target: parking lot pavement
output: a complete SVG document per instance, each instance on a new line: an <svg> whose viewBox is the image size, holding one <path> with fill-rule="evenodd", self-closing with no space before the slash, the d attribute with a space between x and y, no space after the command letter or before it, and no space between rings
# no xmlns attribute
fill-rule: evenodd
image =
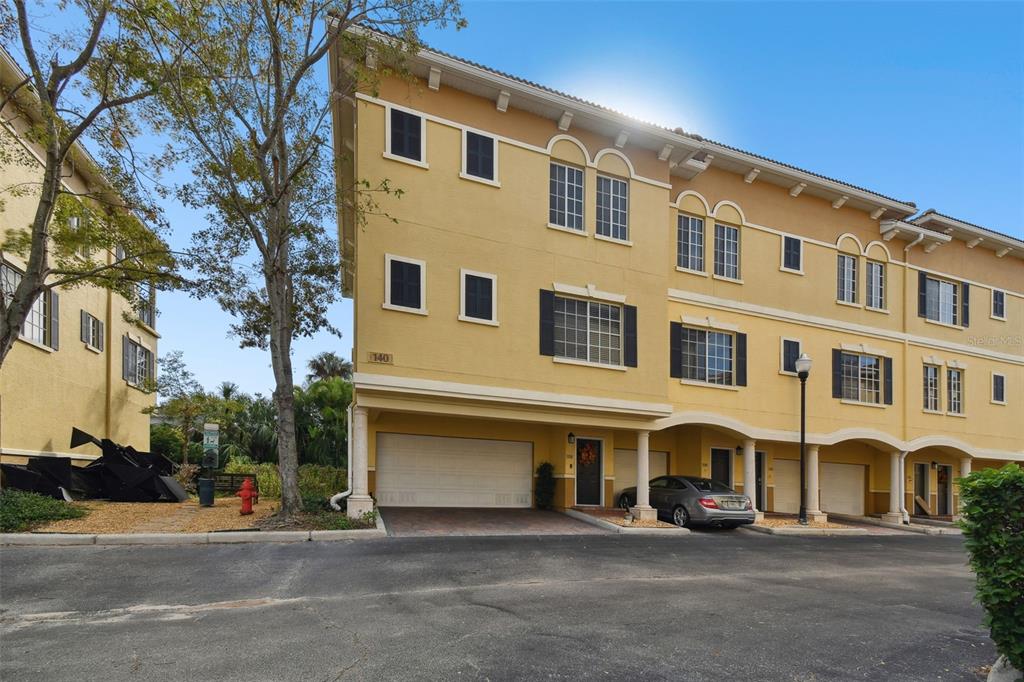
<svg viewBox="0 0 1024 682"><path fill-rule="evenodd" d="M948 680L981 679L976 671L997 658L982 623L960 538L919 536L794 538L746 533L706 532L680 538L609 535L565 536L391 538L353 542L162 547L8 547L0 555L0 678L15 680L388 680L513 679Z"/></svg>
<svg viewBox="0 0 1024 682"><path fill-rule="evenodd" d="M390 535L401 537L463 535L474 536L497 535L553 535L604 534L608 532L559 512L530 509L428 508L382 508L380 512Z"/></svg>

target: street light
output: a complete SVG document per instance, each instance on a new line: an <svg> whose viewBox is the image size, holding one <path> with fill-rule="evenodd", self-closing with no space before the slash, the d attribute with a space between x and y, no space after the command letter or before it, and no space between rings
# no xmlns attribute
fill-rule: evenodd
<svg viewBox="0 0 1024 682"><path fill-rule="evenodd" d="M802 353L795 363L796 374L800 380L801 392L800 417L800 495L799 522L802 526L808 524L806 505L806 472L805 451L806 415L806 382L812 366L812 359L806 353Z"/></svg>

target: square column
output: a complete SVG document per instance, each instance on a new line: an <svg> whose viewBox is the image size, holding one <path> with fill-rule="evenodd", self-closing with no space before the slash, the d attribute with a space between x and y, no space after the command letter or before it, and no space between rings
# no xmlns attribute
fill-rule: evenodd
<svg viewBox="0 0 1024 682"><path fill-rule="evenodd" d="M755 513L755 520L759 521L763 519L764 515L762 510L757 509L756 457L755 450L756 444L754 440L747 439L743 442L744 492L749 498L754 509Z"/></svg>
<svg viewBox="0 0 1024 682"><path fill-rule="evenodd" d="M806 473L807 489L807 515L809 523L824 523L827 519L827 515L820 511L819 503L819 445L806 445L806 463L807 469Z"/></svg>
<svg viewBox="0 0 1024 682"><path fill-rule="evenodd" d="M965 477L972 473L972 458L969 457L965 457L960 460L960 478ZM959 485L957 490L958 500L958 506L957 513L954 517L954 520L959 520L961 516L960 512L963 505L963 500L959 490Z"/></svg>
<svg viewBox="0 0 1024 682"><path fill-rule="evenodd" d="M373 510L374 504L373 500L368 493L368 409L363 407L354 407L353 412L352 434L353 442L352 454L349 465L352 469L352 493L347 502L347 515L351 518L358 518L365 513Z"/></svg>
<svg viewBox="0 0 1024 682"><path fill-rule="evenodd" d="M889 509L887 513L882 515L882 521L887 523L902 524L903 520L901 505L904 493L904 482L902 474L901 460L903 455L902 451L894 451L890 453L890 492Z"/></svg>
<svg viewBox="0 0 1024 682"><path fill-rule="evenodd" d="M628 510L638 520L657 520L657 511L649 503L649 484L650 480L649 463L649 431L637 431L637 471L636 504Z"/></svg>

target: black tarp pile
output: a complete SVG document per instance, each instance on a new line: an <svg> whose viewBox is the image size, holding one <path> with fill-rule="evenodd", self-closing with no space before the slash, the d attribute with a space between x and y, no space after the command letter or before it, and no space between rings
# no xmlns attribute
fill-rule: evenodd
<svg viewBox="0 0 1024 682"><path fill-rule="evenodd" d="M47 495L60 499L107 499L120 502L179 502L188 500L188 494L172 475L173 463L161 455L137 451L130 446L122 446L108 439L98 439L78 429L72 428L71 449L93 442L101 448L103 455L84 467L73 466L69 457L31 457L26 465L0 464L3 475L3 486Z"/></svg>

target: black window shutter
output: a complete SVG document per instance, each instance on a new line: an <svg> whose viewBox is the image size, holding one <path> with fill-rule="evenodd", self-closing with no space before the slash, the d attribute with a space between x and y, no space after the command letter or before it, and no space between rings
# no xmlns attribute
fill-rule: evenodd
<svg viewBox="0 0 1024 682"><path fill-rule="evenodd" d="M50 327L49 334L49 347L55 350L59 350L59 338L60 334L59 327L59 295L51 289L48 293L50 306L49 304Z"/></svg>
<svg viewBox="0 0 1024 682"><path fill-rule="evenodd" d="M744 333L736 333L735 337L736 347L736 386L747 386L747 335Z"/></svg>
<svg viewBox="0 0 1024 682"><path fill-rule="evenodd" d="M127 381L134 381L134 378L129 376L129 356L132 349L128 338L126 335L122 337L122 378Z"/></svg>
<svg viewBox="0 0 1024 682"><path fill-rule="evenodd" d="M80 311L80 340L83 342L88 344L90 341L90 326L89 317L84 309Z"/></svg>
<svg viewBox="0 0 1024 682"><path fill-rule="evenodd" d="M838 349L832 349L832 398L842 398L842 351Z"/></svg>
<svg viewBox="0 0 1024 682"><path fill-rule="evenodd" d="M926 317L927 303L927 275L923 272L919 272L918 311L918 317Z"/></svg>
<svg viewBox="0 0 1024 682"><path fill-rule="evenodd" d="M99 338L97 339L98 343L97 349L103 351L105 343L105 325L103 321L97 321Z"/></svg>
<svg viewBox="0 0 1024 682"><path fill-rule="evenodd" d="M554 292L547 290L540 290L540 308L539 312L540 324L540 332L539 336L540 354L547 356L554 356Z"/></svg>
<svg viewBox="0 0 1024 682"><path fill-rule="evenodd" d="M636 306L625 305L624 308L624 337L623 341L624 353L624 364L629 367L638 367L637 348L637 310Z"/></svg>
<svg viewBox="0 0 1024 682"><path fill-rule="evenodd" d="M682 323L670 322L670 376L674 378L682 378L683 374L682 369Z"/></svg>
<svg viewBox="0 0 1024 682"><path fill-rule="evenodd" d="M969 297L970 287L968 283L964 282L961 285L961 325L964 327L968 327L970 322L969 317Z"/></svg>
<svg viewBox="0 0 1024 682"><path fill-rule="evenodd" d="M884 403L887 405L893 405L893 360L887 357L883 359L884 369L884 375L883 379L884 383Z"/></svg>

